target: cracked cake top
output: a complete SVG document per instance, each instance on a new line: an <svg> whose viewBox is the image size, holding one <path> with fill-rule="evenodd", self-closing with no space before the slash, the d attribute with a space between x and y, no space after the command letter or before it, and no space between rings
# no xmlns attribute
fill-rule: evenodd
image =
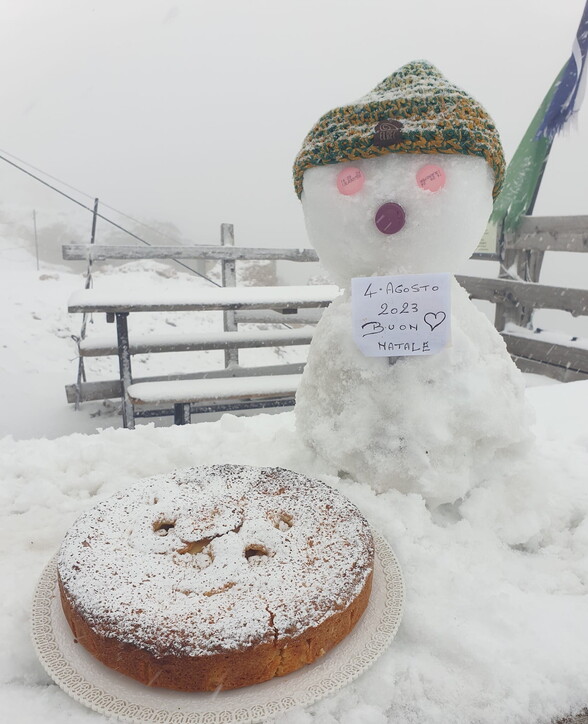
<svg viewBox="0 0 588 724"><path fill-rule="evenodd" d="M360 593L373 567L373 541L367 522L352 503L328 485L287 470L230 465L194 468L148 479L105 500L81 516L67 534L58 554L58 572L66 596L96 632L145 648L158 656L169 654L193 656L235 650L285 637L294 637L346 607Z"/></svg>

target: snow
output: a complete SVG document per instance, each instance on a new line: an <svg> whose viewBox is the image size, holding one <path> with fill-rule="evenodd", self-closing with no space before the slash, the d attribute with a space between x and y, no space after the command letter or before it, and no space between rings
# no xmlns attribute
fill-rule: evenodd
<svg viewBox="0 0 588 724"><path fill-rule="evenodd" d="M77 348L70 335L79 333L79 315L67 315L67 298L82 285L81 277L60 266L36 270L32 256L5 256L0 272L2 340L0 344L0 465L1 569L5 583L0 608L0 705L4 720L20 724L104 721L58 690L36 659L29 637L31 599L38 577L78 515L113 494L149 476L197 465L232 463L283 467L324 480L348 496L392 545L403 568L407 595L404 619L393 645L365 674L336 695L280 718L286 724L544 724L587 705L588 563L588 382L533 386L524 393L535 417L530 451L513 450L500 461L486 460L484 479L459 503L430 508L421 494L390 490L377 494L362 475L340 479L337 468L317 458L298 438L293 412L249 417L223 416L220 420L178 427L141 424L133 431L121 429L115 405L87 404L78 413L66 404L62 385L75 381ZM133 264L96 274L96 288L116 287L120 274L154 289L172 284L177 289L203 283L152 262ZM223 353L174 354L174 363L183 370L214 367ZM88 375L117 375L114 361L103 358L88 360ZM135 367L170 370L168 355L151 355ZM199 314L199 331L220 329L220 313ZM179 328L195 315L163 313L162 327ZM159 322L147 314L138 316L140 333L158 329ZM251 360L276 361L271 350L251 350ZM102 315L96 315L91 329L106 330Z"/></svg>
<svg viewBox="0 0 588 724"><path fill-rule="evenodd" d="M377 158L354 160L352 166L361 169L366 179L360 193L349 196L338 193L336 175L351 164L333 164L310 168L304 172L302 204L308 236L324 267L335 283L344 288L352 277L390 274L455 272L473 252L482 236L492 207L493 174L484 160L480 157L445 154L407 154L390 153ZM405 211L405 225L397 234L387 235L379 231L373 221L375 212L385 201L399 204ZM447 181L442 190L436 193L421 189L417 184L416 174L426 164L436 164L444 170Z"/></svg>
<svg viewBox="0 0 588 724"><path fill-rule="evenodd" d="M352 278L402 275L409 287L412 274L455 272L474 250L484 230L492 205L493 174L483 158L461 155L389 153L357 162L367 180L359 192L349 197L338 192L336 177L347 165L342 163L308 169L304 174L302 202L309 237L327 271L332 273L344 291L323 315L315 333L297 397L296 414L298 433L328 464L355 478L365 476L379 492L392 488L422 495L430 506L454 503L484 481L488 464L509 466L513 455L530 454L530 416L525 406L523 378L511 360L501 336L477 309L454 279L451 291L451 340L437 355L397 358L392 366L385 357L368 357L361 353L352 337L352 320L358 305L351 292ZM407 335L388 311L396 308L393 285L375 284L374 315L361 318L392 330L386 341L407 342ZM373 215L384 201L401 204L407 222L392 234L381 233ZM416 178L425 161L438 165L445 172L446 184L437 193L421 189ZM438 313L445 305L432 307L418 301L414 322L424 328L427 313Z"/></svg>
<svg viewBox="0 0 588 724"><path fill-rule="evenodd" d="M580 338L560 331L546 330L540 328L530 329L510 323L506 325L505 332L518 336L536 340L542 342L585 350L588 350L588 339L584 338Z"/></svg>
<svg viewBox="0 0 588 724"><path fill-rule="evenodd" d="M310 341L314 332L314 326L306 326L298 329L278 330L253 330L245 332L239 331L199 333L195 332L189 333L179 331L175 333L140 335L130 335L130 351L141 349L142 351L165 347L206 349L207 346L217 348L223 345L240 347L249 345L253 347L296 343L304 344ZM117 340L115 332L110 334L94 335L80 342L80 349L88 355L97 354L116 354L117 346Z"/></svg>
<svg viewBox="0 0 588 724"><path fill-rule="evenodd" d="M83 315L67 313L67 300L84 286L83 278L64 265L43 263L37 272L35 260L25 249L12 249L21 240L13 238L16 225L11 223L0 229L0 257L4 261L0 271L0 327L3 331L0 347L0 405L7 413L0 416L0 436L10 435L17 439L40 437L54 438L76 432L93 433L99 428L121 426L119 400L85 403L79 412L66 403L65 385L76 382L78 363L76 338L80 333ZM143 261L116 266L94 264L94 284L96 291L110 295L124 287L132 287L146 297L151 292L163 298L171 285L176 294L188 296L212 286L203 280L159 262ZM194 335L218 335L222 330L222 314L219 310L199 313L179 312L144 313L131 315L129 330L131 340L156 339L169 335L178 336L185 330L184 342ZM132 357L133 373L136 377L202 372L224 367L223 351L210 350L195 352L143 354ZM246 349L239 353L240 364L248 367L304 361L306 354L306 347L279 347L264 349ZM85 358L87 380L118 380L119 374L117 357ZM104 314L95 314L88 317L88 341L112 339L114 330ZM240 331L253 335L284 333L284 325L240 325ZM171 419L156 420L156 425L170 425ZM289 336L299 331L287 330ZM289 324L296 324L293 316Z"/></svg>
<svg viewBox="0 0 588 724"><path fill-rule="evenodd" d="M338 695L281 719L289 723L382 721L407 724L424 722L486 723L543 722L585 705L588 652L582 642L588 629L586 586L588 579L588 492L585 481L588 458L588 423L577 426L588 401L588 382L534 388L529 395L538 415L538 456L513 461L510 471L497 475L489 468L487 484L460 509L449 508L432 515L421 496L390 491L378 496L366 483L340 479L311 456L295 435L293 413L242 418L226 415L218 422L172 428L139 427L134 431L108 429L94 435L72 435L54 440L1 441L3 550L1 565L6 580L12 581L3 595L1 676L4 683L4 711L15 714L15 721L34 722L44 708L46 722L93 721L95 716L55 690L35 658L27 633L30 602L36 579L77 515L111 494L147 476L193 465L225 462L277 465L323 478L347 495L391 542L401 562L407 586L406 611L398 637L387 652L368 672ZM557 391L565 390L564 408L559 407ZM557 417L558 425L551 429L550 418Z"/></svg>
<svg viewBox="0 0 588 724"><path fill-rule="evenodd" d="M514 456L528 454L531 443L529 428L531 415L525 404L523 378L510 359L503 341L489 322L470 302L465 291L454 281L452 291L452 343L436 355L400 358L392 365L383 357L363 357L351 336L351 301L348 295L338 298L325 313L315 332L297 397L296 416L298 433L329 465L354 477L365 476L380 493L392 487L408 493L418 493L432 506L456 502L484 480L488 465L509 467Z"/></svg>
<svg viewBox="0 0 588 724"><path fill-rule="evenodd" d="M89 289L76 292L69 298L68 307L71 312L96 311L106 312L127 311L171 311L178 310L236 309L245 306L249 308L285 308L326 305L339 293L338 287L332 285L258 287L228 287L220 288L210 287L181 292L175 290L155 291L143 288L133 289L132 287L114 290Z"/></svg>
<svg viewBox="0 0 588 724"><path fill-rule="evenodd" d="M128 392L131 399L147 403L156 403L198 401L207 401L222 398L227 399L235 397L279 396L295 393L302 375L293 374L264 376L213 379L166 381L139 383L130 385Z"/></svg>

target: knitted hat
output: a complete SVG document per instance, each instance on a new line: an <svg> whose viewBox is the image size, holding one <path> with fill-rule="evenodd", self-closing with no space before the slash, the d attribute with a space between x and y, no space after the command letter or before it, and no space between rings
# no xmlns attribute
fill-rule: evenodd
<svg viewBox="0 0 588 724"><path fill-rule="evenodd" d="M294 163L294 183L298 197L302 195L304 171L310 167L377 157L389 153L439 153L472 155L483 157L494 171L495 179L493 195L496 199L503 183L505 162L499 135L492 120L480 104L462 90L447 81L437 69L426 61L414 61L403 66L355 103L334 109L322 116L307 136Z"/></svg>

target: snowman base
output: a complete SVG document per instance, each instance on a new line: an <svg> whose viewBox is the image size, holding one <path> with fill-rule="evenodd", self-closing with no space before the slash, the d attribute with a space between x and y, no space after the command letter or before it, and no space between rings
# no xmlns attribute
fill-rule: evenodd
<svg viewBox="0 0 588 724"><path fill-rule="evenodd" d="M485 317L471 303L464 290L453 281L452 342L438 354L414 357L366 357L357 349L351 334L351 302L348 294L338 298L325 313L317 329L297 397L295 412L298 432L303 439L327 465L373 487L378 493L393 489L422 495L431 507L456 502L484 480L484 472L489 462L498 464L531 443L530 414L525 402L523 377L512 361L500 336Z"/></svg>

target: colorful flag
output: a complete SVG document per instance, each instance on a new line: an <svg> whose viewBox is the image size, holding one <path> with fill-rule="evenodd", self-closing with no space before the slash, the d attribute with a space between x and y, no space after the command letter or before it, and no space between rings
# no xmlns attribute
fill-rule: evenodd
<svg viewBox="0 0 588 724"><path fill-rule="evenodd" d="M553 139L574 114L578 112L584 96L586 81L586 60L588 49L588 3L587 1L577 34L573 44L572 55L564 67L560 80L550 104L546 111L543 121L537 132L537 137L545 137Z"/></svg>
<svg viewBox="0 0 588 724"><path fill-rule="evenodd" d="M490 221L498 226L502 223L504 231L515 231L522 216L532 212L554 137L578 110L582 101L584 88L586 81L586 59L588 51L588 0L587 1L573 47L572 54L554 81L527 130L507 168L503 188L494 205Z"/></svg>

